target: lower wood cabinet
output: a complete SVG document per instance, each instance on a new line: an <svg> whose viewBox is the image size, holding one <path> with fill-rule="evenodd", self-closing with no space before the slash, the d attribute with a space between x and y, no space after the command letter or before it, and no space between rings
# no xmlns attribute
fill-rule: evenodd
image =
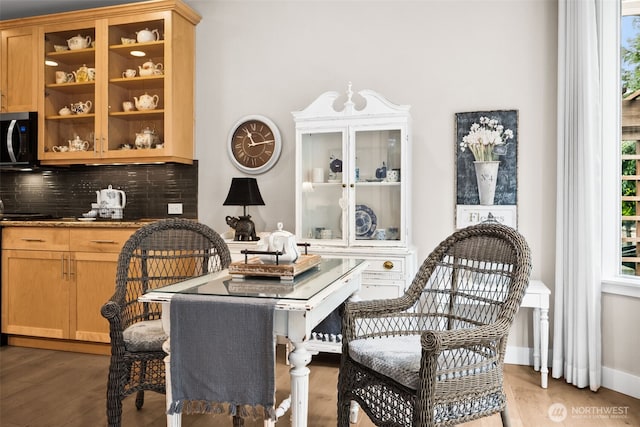
<svg viewBox="0 0 640 427"><path fill-rule="evenodd" d="M114 292L117 261L120 249L136 228L101 228L7 227L2 229L2 332L14 335L109 343L109 324L100 314L100 308Z"/></svg>

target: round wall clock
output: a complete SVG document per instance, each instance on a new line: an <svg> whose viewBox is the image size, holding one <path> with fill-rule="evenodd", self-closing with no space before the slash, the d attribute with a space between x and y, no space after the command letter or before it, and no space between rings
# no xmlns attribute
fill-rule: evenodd
<svg viewBox="0 0 640 427"><path fill-rule="evenodd" d="M229 155L232 162L239 170L251 174L259 174L265 172L274 166L280 156L282 144L280 132L274 122L266 117L259 115L248 115L237 121L231 129L228 138L227 146Z"/></svg>

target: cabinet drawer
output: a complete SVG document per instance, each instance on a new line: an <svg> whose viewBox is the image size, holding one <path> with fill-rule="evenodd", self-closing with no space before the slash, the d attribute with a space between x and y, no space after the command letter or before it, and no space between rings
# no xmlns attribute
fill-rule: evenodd
<svg viewBox="0 0 640 427"><path fill-rule="evenodd" d="M403 291L402 287L398 285L369 284L363 283L360 290L359 295L362 300L385 299L397 298L402 295Z"/></svg>
<svg viewBox="0 0 640 427"><path fill-rule="evenodd" d="M380 280L401 281L405 279L405 270L404 259L400 258L377 258L373 259L367 259L369 265L363 273L363 281L374 280Z"/></svg>
<svg viewBox="0 0 640 427"><path fill-rule="evenodd" d="M74 229L70 230L70 250L76 252L86 252L119 253L127 240L136 230L130 229L96 228L94 229L86 228L81 229Z"/></svg>
<svg viewBox="0 0 640 427"><path fill-rule="evenodd" d="M60 251L69 251L69 230L49 227L4 227L2 230L2 249L16 249L37 250Z"/></svg>

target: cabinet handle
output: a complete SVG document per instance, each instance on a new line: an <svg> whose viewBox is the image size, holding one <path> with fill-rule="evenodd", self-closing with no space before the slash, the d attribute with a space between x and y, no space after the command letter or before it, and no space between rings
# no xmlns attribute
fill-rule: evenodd
<svg viewBox="0 0 640 427"><path fill-rule="evenodd" d="M73 266L74 268L74 263L71 262L75 260L72 260L71 255L69 255L68 262L69 267L68 268L68 272L69 278L70 280L72 276L75 276L75 272Z"/></svg>
<svg viewBox="0 0 640 427"><path fill-rule="evenodd" d="M45 240L44 239L36 238L21 238L21 240L28 242L45 242Z"/></svg>
<svg viewBox="0 0 640 427"><path fill-rule="evenodd" d="M65 266L65 255L63 254L61 258L61 279L64 280L66 275Z"/></svg>
<svg viewBox="0 0 640 427"><path fill-rule="evenodd" d="M89 242L93 243L102 244L114 244L117 242L113 240L92 240Z"/></svg>
<svg viewBox="0 0 640 427"><path fill-rule="evenodd" d="M394 268L394 265L392 261L386 261L383 263L383 267L388 270L390 270Z"/></svg>

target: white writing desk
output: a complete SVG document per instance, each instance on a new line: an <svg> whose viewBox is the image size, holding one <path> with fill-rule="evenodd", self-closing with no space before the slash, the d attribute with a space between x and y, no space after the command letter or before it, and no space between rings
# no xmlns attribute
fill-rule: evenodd
<svg viewBox="0 0 640 427"><path fill-rule="evenodd" d="M352 259L328 259L322 261L315 271L310 271L295 279L293 289L281 282L231 281L227 270L191 279L151 291L138 300L146 302L163 302L163 327L170 336L170 302L173 295L179 293L264 298L276 299L274 325L274 334L288 338L295 349L289 354L291 386L291 423L293 427L307 427L309 392L309 370L307 366L311 361L312 354L306 349L306 343L311 335L312 329L360 288L362 272L368 264L362 260ZM166 392L167 409L172 401L170 370L170 345L169 340L162 347L168 354L165 360ZM181 414L167 415L167 427L181 427ZM264 425L273 425L266 421Z"/></svg>
<svg viewBox="0 0 640 427"><path fill-rule="evenodd" d="M536 280L531 280L520 307L533 308L534 351L534 369L541 372L541 387L546 389L548 386L548 352L549 330L549 318L548 313L549 309L550 291L543 282Z"/></svg>

